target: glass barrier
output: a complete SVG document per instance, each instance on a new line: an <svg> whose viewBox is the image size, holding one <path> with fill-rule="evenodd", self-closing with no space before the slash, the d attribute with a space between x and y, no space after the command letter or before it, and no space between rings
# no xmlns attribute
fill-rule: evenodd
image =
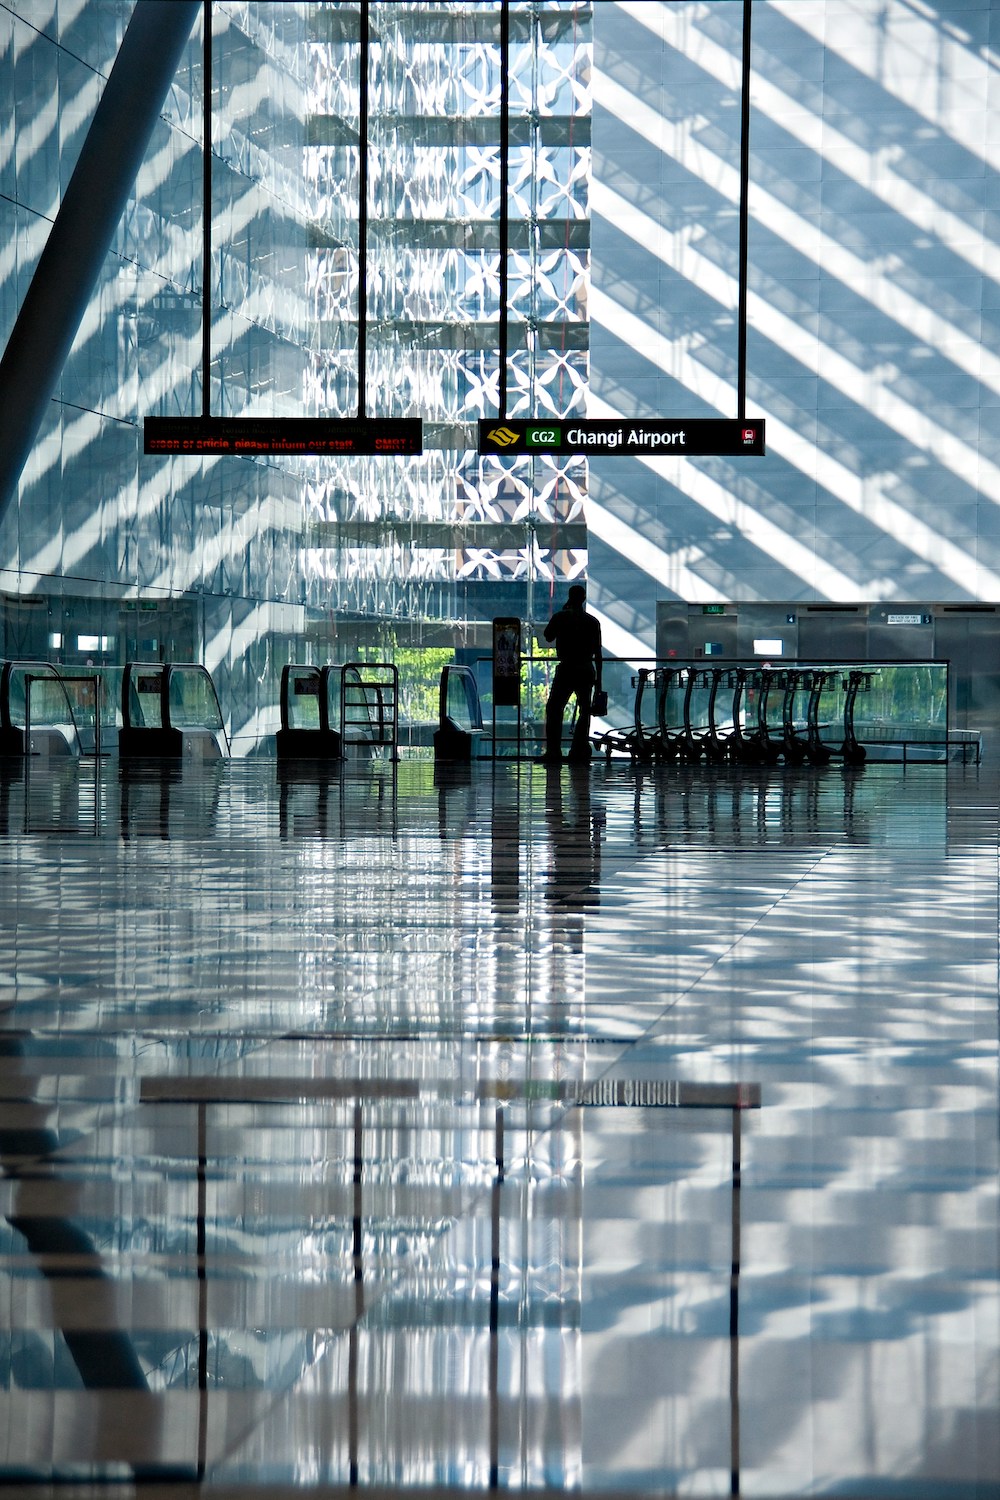
<svg viewBox="0 0 1000 1500"><path fill-rule="evenodd" d="M142 729L164 729L162 709L164 666L157 664L129 663L125 669L122 685L122 712L124 724L129 728Z"/></svg>
<svg viewBox="0 0 1000 1500"><path fill-rule="evenodd" d="M31 721L34 727L63 728L72 724L72 710L65 688L54 669L38 663L12 664L7 695L11 725L23 730L28 724L28 682L31 681Z"/></svg>
<svg viewBox="0 0 1000 1500"><path fill-rule="evenodd" d="M324 675L319 668L305 665L289 665L286 669L283 698L283 727L296 731L321 729L321 693L325 691Z"/></svg>
<svg viewBox="0 0 1000 1500"><path fill-rule="evenodd" d="M0 673L0 753L22 756L27 752L26 735L30 733L33 750L37 753L79 756L82 747L70 697L58 670L49 664L40 662L6 662ZM91 677L90 688L93 696L94 683Z"/></svg>
<svg viewBox="0 0 1000 1500"><path fill-rule="evenodd" d="M229 755L229 745L219 701L209 672L202 665L181 663L149 664L133 662L125 665L121 681L122 726L119 735L119 754L124 758L149 756L174 758L183 755L205 760Z"/></svg>
<svg viewBox="0 0 1000 1500"><path fill-rule="evenodd" d="M945 661L909 664L881 664L876 668L866 670L867 681L859 691L854 711L855 730L866 743L876 744L903 739L915 742L923 740L931 744L944 742L948 736L948 665Z"/></svg>
<svg viewBox="0 0 1000 1500"><path fill-rule="evenodd" d="M82 754L89 756L99 756L102 752L102 736L106 729L105 688L101 673L96 669L59 669L59 678L66 695ZM37 724L36 698L40 685L49 688L48 682L40 683L36 680L32 682L30 709L32 726Z"/></svg>
<svg viewBox="0 0 1000 1500"><path fill-rule="evenodd" d="M169 725L172 729L207 730L217 734L225 732L223 718L213 682L206 668L192 664L190 665L168 665L168 703Z"/></svg>
<svg viewBox="0 0 1000 1500"><path fill-rule="evenodd" d="M477 742L482 738L484 728L482 710L475 673L469 666L450 662L442 668L439 684L438 703L438 722L433 739L435 759L439 761L468 762L475 756Z"/></svg>
<svg viewBox="0 0 1000 1500"><path fill-rule="evenodd" d="M888 758L892 749L912 754L948 749L948 666L947 662L897 663L798 663L780 668L751 664L708 665L685 663L658 666L658 732L661 749L690 758L726 753L737 759L801 761L807 759L822 762L837 754L847 759Z"/></svg>
<svg viewBox="0 0 1000 1500"><path fill-rule="evenodd" d="M441 719L447 718L458 728L467 733L481 730L483 726L482 711L474 675L469 668L450 665L444 668L442 677L443 699L441 710Z"/></svg>
<svg viewBox="0 0 1000 1500"><path fill-rule="evenodd" d="M341 759L343 742L339 729L339 669L332 665L288 664L282 669L280 708L281 726L276 734L275 751L279 761L303 759L328 761Z"/></svg>

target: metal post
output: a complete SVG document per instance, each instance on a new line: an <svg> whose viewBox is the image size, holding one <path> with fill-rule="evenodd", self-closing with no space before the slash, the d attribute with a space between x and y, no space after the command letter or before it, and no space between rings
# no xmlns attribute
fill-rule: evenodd
<svg viewBox="0 0 1000 1500"><path fill-rule="evenodd" d="M499 1483L499 1299L501 1268L501 1194L505 1172L504 1112L502 1106L495 1111L495 1161L496 1169L491 1198L491 1247L489 1379L489 1490L497 1490Z"/></svg>
<svg viewBox="0 0 1000 1500"><path fill-rule="evenodd" d="M202 418L211 416L210 386L211 351L211 283L212 248L212 119L213 109L212 0L204 0L203 55L203 220L202 248L203 270L202 309Z"/></svg>
<svg viewBox="0 0 1000 1500"><path fill-rule="evenodd" d="M369 86L370 30L369 0L362 0L360 15L359 106L359 185L358 240L357 376L358 384L358 418L364 418L366 414L367 340L367 268L369 132Z"/></svg>
<svg viewBox="0 0 1000 1500"><path fill-rule="evenodd" d="M509 125L510 73L509 56L510 34L509 0L502 0L500 15L500 69L501 73L500 120L500 184L499 242L498 401L498 414L501 421L505 418L507 409L509 258Z"/></svg>
<svg viewBox="0 0 1000 1500"><path fill-rule="evenodd" d="M751 40L752 0L743 0L741 127L741 182L739 220L739 293L738 318L737 420L743 421L746 415L748 228Z"/></svg>
<svg viewBox="0 0 1000 1500"><path fill-rule="evenodd" d="M199 1101L197 1108L197 1157L196 1255L198 1298L198 1353L197 1364L199 1403L198 1407L197 1474L199 1482L205 1479L207 1463L209 1341L208 1324L207 1239L207 1102Z"/></svg>
<svg viewBox="0 0 1000 1500"><path fill-rule="evenodd" d="M741 1480L740 1438L739 1351L739 1287L741 1252L741 1108L735 1106L732 1111L732 1193L731 1218L730 1336L730 1494L739 1497Z"/></svg>
<svg viewBox="0 0 1000 1500"><path fill-rule="evenodd" d="M365 1312L363 1268L363 1181L364 1165L363 1106L359 1100L354 1107L352 1259L355 1297L355 1308L349 1334L348 1367L348 1423L349 1483L352 1488L358 1487L360 1472L360 1416L358 1395L360 1347L359 1323Z"/></svg>

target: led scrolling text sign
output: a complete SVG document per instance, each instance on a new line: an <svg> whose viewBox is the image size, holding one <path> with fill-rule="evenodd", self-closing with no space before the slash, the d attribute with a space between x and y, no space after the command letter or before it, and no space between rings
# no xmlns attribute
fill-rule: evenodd
<svg viewBox="0 0 1000 1500"><path fill-rule="evenodd" d="M305 456L381 455L416 456L423 452L421 419L225 418L167 417L146 419L144 426L144 452L164 455L193 456L228 455L251 457L262 455Z"/></svg>

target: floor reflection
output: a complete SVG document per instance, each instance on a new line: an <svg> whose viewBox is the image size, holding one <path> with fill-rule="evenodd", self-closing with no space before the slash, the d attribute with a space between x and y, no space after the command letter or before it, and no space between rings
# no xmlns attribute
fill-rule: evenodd
<svg viewBox="0 0 1000 1500"><path fill-rule="evenodd" d="M0 1340L0 1478L9 1483L181 1479L218 1486L519 1488L675 1494L983 1496L1000 1486L997 1080L997 778L984 768L746 770L478 764L455 772L406 763L287 773L258 762L181 769L0 771L0 1264L7 1314Z"/></svg>

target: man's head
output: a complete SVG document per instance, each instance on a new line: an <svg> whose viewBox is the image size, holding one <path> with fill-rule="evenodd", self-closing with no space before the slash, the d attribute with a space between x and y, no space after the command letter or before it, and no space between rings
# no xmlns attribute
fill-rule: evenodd
<svg viewBox="0 0 1000 1500"><path fill-rule="evenodd" d="M567 602L570 608L583 609L585 605L586 597L586 590L584 586L579 584L574 584L569 589L567 598Z"/></svg>

